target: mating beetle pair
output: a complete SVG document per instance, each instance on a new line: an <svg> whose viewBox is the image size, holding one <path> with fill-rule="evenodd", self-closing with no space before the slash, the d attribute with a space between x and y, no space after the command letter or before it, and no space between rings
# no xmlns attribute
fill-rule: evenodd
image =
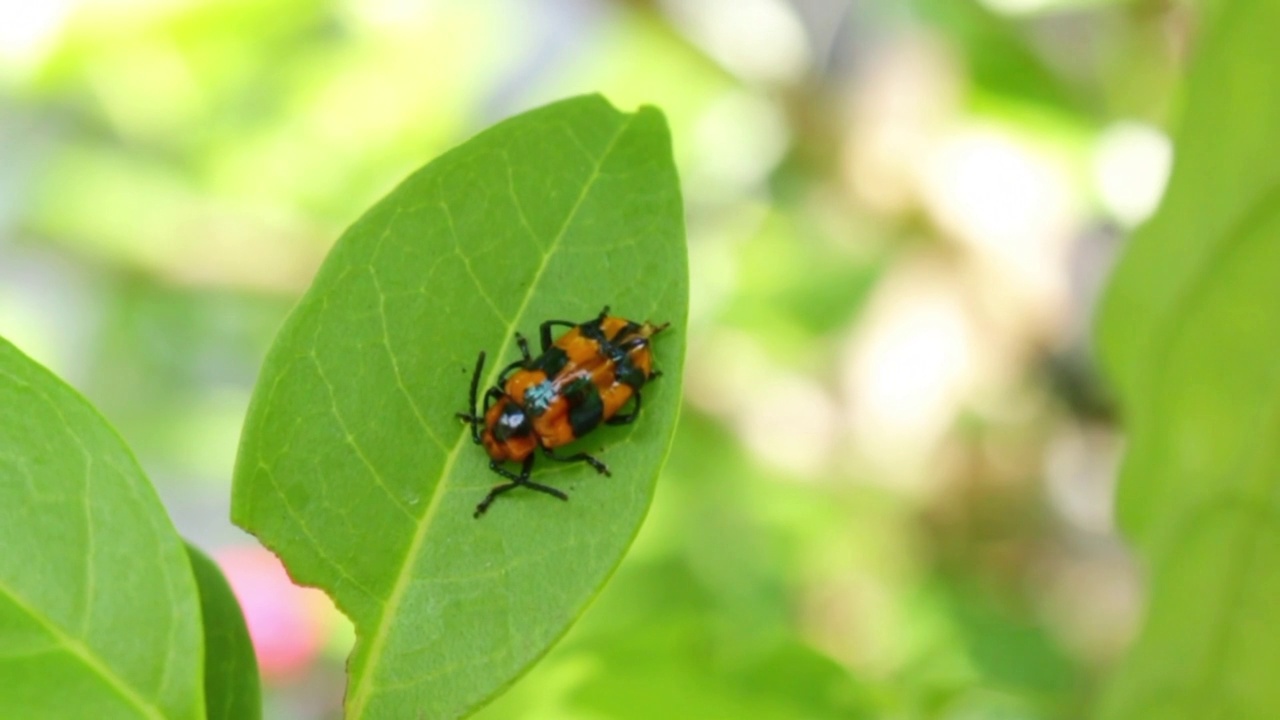
<svg viewBox="0 0 1280 720"><path fill-rule="evenodd" d="M668 326L610 316L608 305L594 319L578 324L561 320L549 320L540 325L541 355L533 358L526 339L517 332L516 339L522 358L503 368L495 385L485 392L483 411L477 412L477 393L486 353L479 354L470 388L471 411L456 416L470 424L474 443L483 445L490 458L489 468L509 481L494 487L475 509L474 517L480 517L500 494L521 486L566 500L564 492L529 479L537 449L552 460L587 463L603 475L611 474L603 462L584 452L557 456L552 450L582 437L602 424L617 425L631 423L638 417L641 404L640 388L649 380L660 375L652 367L651 338ZM553 341L550 333L557 325L571 328ZM502 467L505 462L521 462L519 474ZM634 397L633 409L625 415L618 412Z"/></svg>

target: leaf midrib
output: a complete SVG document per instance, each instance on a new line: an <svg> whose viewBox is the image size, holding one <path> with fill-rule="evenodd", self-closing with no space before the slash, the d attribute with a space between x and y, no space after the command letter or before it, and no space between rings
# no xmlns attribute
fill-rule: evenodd
<svg viewBox="0 0 1280 720"><path fill-rule="evenodd" d="M155 704L150 703L98 658L96 654L78 640L65 633L60 627L47 619L6 584L0 583L0 590L10 601L24 612L54 638L60 646L67 650L131 705L135 707L147 717L157 720L165 720L165 716Z"/></svg>
<svg viewBox="0 0 1280 720"><path fill-rule="evenodd" d="M419 521L413 537L407 549L391 592L381 613L368 649L368 661L351 694L350 717L360 718L376 688L374 678L389 634L390 618L394 618L408 586L413 559L418 556L449 483L456 460L467 439L466 433L461 433L447 457L437 486ZM545 252L519 307L505 330L499 352L500 357L509 349L513 334L541 283L542 278L550 262L592 188L599 178L601 170L619 140L631 126L638 114L630 114L609 141L559 230ZM502 363L493 363L485 379L485 387L494 383Z"/></svg>

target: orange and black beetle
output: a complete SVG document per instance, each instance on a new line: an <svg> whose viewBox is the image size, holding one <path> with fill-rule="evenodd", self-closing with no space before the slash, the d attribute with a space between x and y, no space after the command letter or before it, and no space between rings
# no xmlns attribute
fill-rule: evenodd
<svg viewBox="0 0 1280 720"><path fill-rule="evenodd" d="M484 411L476 413L478 387L486 353L479 354L470 388L471 412L456 415L470 424L474 443L483 445L490 459L489 468L510 481L493 487L477 506L473 516L480 517L500 494L517 487L527 487L567 501L568 497L561 490L529 480L536 449L553 460L586 462L603 475L611 474L604 464L585 452L562 456L551 451L582 437L602 424L618 425L632 422L639 416L642 385L661 374L652 369L651 338L669 324L636 323L610 314L607 305L594 319L578 324L561 320L548 320L540 326L542 355L532 358L526 339L517 332L516 341L523 358L503 368L495 385L484 393ZM555 325L572 328L552 342L551 333ZM504 462L522 463L518 474L503 467ZM633 409L623 416L617 413L634 397Z"/></svg>

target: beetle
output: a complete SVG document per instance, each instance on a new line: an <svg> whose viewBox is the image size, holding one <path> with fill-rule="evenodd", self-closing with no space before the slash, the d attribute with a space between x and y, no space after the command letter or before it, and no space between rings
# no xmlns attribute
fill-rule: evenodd
<svg viewBox="0 0 1280 720"><path fill-rule="evenodd" d="M553 450L577 440L604 424L621 426L635 421L640 414L642 385L662 374L654 369L650 339L670 324L638 323L611 315L607 305L595 318L581 323L549 319L540 325L541 356L532 357L527 340L518 332L514 336L522 357L503 368L494 386L483 394L483 409L477 413L478 390L486 354L480 351L470 385L470 412L456 413L459 419L470 424L473 443L483 445L490 459L489 468L508 481L495 486L476 507L473 517L479 518L500 495L520 486L568 501L566 493L530 479L536 450L553 461L586 463L602 475L610 475L609 467L585 451L561 456ZM553 341L552 330L560 326L571 328ZM503 466L508 462L521 463L518 474ZM634 401L629 413L618 414L629 401Z"/></svg>

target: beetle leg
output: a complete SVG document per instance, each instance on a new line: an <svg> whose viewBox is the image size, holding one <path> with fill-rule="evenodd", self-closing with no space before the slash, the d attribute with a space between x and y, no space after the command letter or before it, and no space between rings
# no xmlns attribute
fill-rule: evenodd
<svg viewBox="0 0 1280 720"><path fill-rule="evenodd" d="M500 388L494 387L486 391L483 412L479 417L479 421L483 423L483 420L487 415L494 400L500 400L505 397L505 393Z"/></svg>
<svg viewBox="0 0 1280 720"><path fill-rule="evenodd" d="M547 494L557 498L563 501L567 501L568 497L565 493L553 487L531 481L527 481L520 484L521 486Z"/></svg>
<svg viewBox="0 0 1280 720"><path fill-rule="evenodd" d="M556 326L575 327L576 324L568 321L560 320L549 320L542 323L540 327L540 338L542 350L545 353L553 344L551 333L552 327Z"/></svg>
<svg viewBox="0 0 1280 720"><path fill-rule="evenodd" d="M511 373L518 370L527 368L533 361L528 345L527 341L521 333L517 332L514 334L517 345L521 353L522 358L511 363L501 371L495 385L500 387L505 385Z"/></svg>
<svg viewBox="0 0 1280 720"><path fill-rule="evenodd" d="M471 426L471 430L474 442L478 445L481 441L479 438L479 431L476 425L482 420L478 416L468 413L455 413L455 417Z"/></svg>
<svg viewBox="0 0 1280 720"><path fill-rule="evenodd" d="M489 466L492 471L511 481L493 487L486 496L476 507L473 517L478 518L483 515L498 496L517 487L526 487L558 498L567 502L568 497L562 492L552 487L538 483L532 482L529 478L535 456L529 455L522 464L521 472L517 474L505 469L497 460L491 460Z"/></svg>
<svg viewBox="0 0 1280 720"><path fill-rule="evenodd" d="M584 462L592 466L597 472L606 476L611 476L611 473L606 465L594 457L584 452L582 452L567 456L556 456L550 448L541 447L543 454L550 459L561 462Z"/></svg>
<svg viewBox="0 0 1280 720"><path fill-rule="evenodd" d="M499 386L505 386L506 382L513 371L519 370L525 367L525 360L517 360L507 366L501 371L496 383Z"/></svg>
<svg viewBox="0 0 1280 720"><path fill-rule="evenodd" d="M473 518L478 518L482 516L499 495L512 489L520 485L514 482L498 485L493 487L482 501L477 505L473 514Z"/></svg>
<svg viewBox="0 0 1280 720"><path fill-rule="evenodd" d="M490 460L489 467L491 471L510 480L509 482L493 486L487 495L476 507L473 517L478 518L485 513L498 496L526 482L532 465L532 454L525 461L522 467L522 472L518 475L506 469L497 460Z"/></svg>
<svg viewBox="0 0 1280 720"><path fill-rule="evenodd" d="M632 411L626 415L615 415L604 422L609 425L624 425L629 424L635 421L639 415L641 406L641 395L639 390L635 390L633 395L634 401L634 406Z"/></svg>
<svg viewBox="0 0 1280 720"><path fill-rule="evenodd" d="M529 476L532 466L532 454L522 464L522 468L519 474L513 472L507 469L497 460L490 460L489 467L491 471L510 480L514 484L523 484L528 482Z"/></svg>
<svg viewBox="0 0 1280 720"><path fill-rule="evenodd" d="M481 435L485 417L486 417L493 401L503 399L504 393L497 387L488 389L484 397L484 406L482 412L476 414L456 413L457 417L471 424L472 428L473 441L477 444L482 444Z"/></svg>
<svg viewBox="0 0 1280 720"><path fill-rule="evenodd" d="M528 363L532 362L532 358L527 340L522 334L517 331L514 335L518 347L521 353L523 362Z"/></svg>

